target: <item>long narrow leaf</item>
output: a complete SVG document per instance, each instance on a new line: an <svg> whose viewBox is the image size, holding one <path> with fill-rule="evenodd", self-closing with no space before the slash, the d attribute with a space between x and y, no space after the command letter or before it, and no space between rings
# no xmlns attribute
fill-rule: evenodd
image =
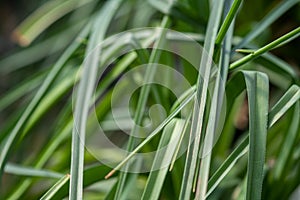
<svg viewBox="0 0 300 200"><path fill-rule="evenodd" d="M166 33L167 32L165 28L167 28L170 24L170 18L167 16L165 16L161 24L160 35L158 39L155 44L154 49L151 54L149 59L149 63L150 63L145 73L145 83L148 83L152 81L155 75L156 70L156 66L153 66L152 63L157 63L161 52L156 49L158 48L162 48L164 44ZM136 114L134 117L134 126L131 131L130 136L135 135L138 129L137 130L137 125L141 124L146 106L146 105L150 90L150 86L146 84L146 85L142 86L141 91L137 105ZM126 172L121 172L120 175L116 192L115 199L119 199L124 188L125 183L126 179ZM127 151L129 151L133 150L134 146L134 137L129 137L129 140L127 146ZM130 166L126 165L125 170Z"/></svg>
<svg viewBox="0 0 300 200"><path fill-rule="evenodd" d="M10 163L8 163L5 167L5 171L6 173L18 175L32 177L36 177L53 178L61 178L63 175L59 173L47 170L41 169L37 169L30 167L18 165Z"/></svg>
<svg viewBox="0 0 300 200"><path fill-rule="evenodd" d="M224 9L224 13L228 12L226 17L224 23L228 23L227 27L222 26L220 31L228 31L225 40L224 45L221 51L221 56L219 64L219 69L220 71L217 75L216 81L213 94L209 115L208 123L206 129L206 133L203 146L202 157L201 161L197 187L196 192L196 199L205 199L206 189L207 191L207 185L210 167L211 157L211 151L214 145L214 137L217 136L217 128L219 124L222 107L224 102L225 84L227 79L228 69L229 64L230 60L231 40L233 32L235 11L236 12L240 2L234 1L231 8L231 0L225 2L226 8ZM224 36L219 35L220 43L223 39L226 33L220 33ZM229 7L231 9L228 11ZM233 24L230 26L231 22ZM216 40L218 40L218 35Z"/></svg>
<svg viewBox="0 0 300 200"><path fill-rule="evenodd" d="M31 115L45 95L48 90L55 80L62 69L64 65L69 58L78 47L80 43L74 42L63 54L49 73L41 86L31 102L29 104L24 112L17 122L15 126L6 139L6 140L2 141L1 145L0 162L0 177L1 177L4 167L12 146L16 141L17 136L21 134L23 129L26 125L26 123L30 118ZM81 38L85 37L89 28L89 26L87 26L79 35L80 39Z"/></svg>
<svg viewBox="0 0 300 200"><path fill-rule="evenodd" d="M210 74L212 65L212 61L215 41L219 24L221 17L223 5L224 1L214 2L213 8L210 16L205 39L204 44L204 49L205 53L202 54L197 84L196 95L196 99L194 103L194 107L192 121L191 129L190 138L187 155L184 172L181 188L180 195L179 199L190 199L193 181L198 157L198 153L200 148L200 142L202 129L204 118L204 113L206 102L207 95L208 83L210 79Z"/></svg>
<svg viewBox="0 0 300 200"><path fill-rule="evenodd" d="M244 57L243 58L236 61L230 65L230 69L232 70L252 60L266 52L271 50L289 41L290 43L291 39L295 39L295 36L299 36L300 32L300 26L292 31L284 35L270 43L264 46Z"/></svg>
<svg viewBox="0 0 300 200"><path fill-rule="evenodd" d="M258 36L265 31L265 29L269 26L286 12L293 6L300 2L298 1L300 0L285 0L287 1L283 1L279 4L273 9L254 27L252 31L247 34L240 43L235 46L234 49L237 49L242 48L250 42L256 37Z"/></svg>
<svg viewBox="0 0 300 200"><path fill-rule="evenodd" d="M208 191L207 196L211 193L226 175L234 165L239 158L246 153L248 147L249 141L249 136L245 137L242 141L233 151L217 170L212 176L209 181L208 186ZM300 89L298 86L294 85L290 87L290 88L282 97L278 102L271 110L269 114L268 126L269 128L273 126L275 122L279 120L281 116L283 116L287 110L293 106L300 98ZM291 96L295 96L293 95L298 94L297 98L288 98ZM287 107L284 105L288 105Z"/></svg>
<svg viewBox="0 0 300 200"><path fill-rule="evenodd" d="M83 172L84 176L83 181L83 186L86 187L94 183L104 180L104 175L111 169L107 167L102 165L100 167L97 163L97 165L93 165L86 168L85 169ZM59 181L58 180L59 187L54 187L57 189L53 192L51 192L51 199L61 199L65 198L68 194L68 189L70 181L70 174L69 176L68 174L69 178L65 178L68 180L66 180L62 183ZM94 175L97 174L97 176Z"/></svg>
<svg viewBox="0 0 300 200"><path fill-rule="evenodd" d="M249 155L248 164L247 187L247 191L246 200L257 200L261 199L262 186L263 182L263 169L265 161L266 148L267 128L268 118L269 86L268 77L264 74L257 72L244 72L247 89L248 98L249 106Z"/></svg>
<svg viewBox="0 0 300 200"><path fill-rule="evenodd" d="M220 45L228 30L235 16L242 1L243 0L234 0L230 9L224 21L216 38L215 44L218 45Z"/></svg>
<svg viewBox="0 0 300 200"><path fill-rule="evenodd" d="M165 179L168 169L169 165L174 154L183 130L184 125L184 121L176 119L168 124L165 128L159 143L158 150L167 146L166 150L158 151L155 157L152 165L152 169L148 178L147 182L142 198L144 200L154 200L158 199Z"/></svg>
<svg viewBox="0 0 300 200"><path fill-rule="evenodd" d="M70 199L82 199L83 179L84 155L84 149L86 125L90 102L96 81L97 70L99 58L100 49L99 44L104 38L109 25L116 11L121 3L121 0L113 0L106 3L105 5L100 11L99 15L93 25L92 33L91 38L88 44L86 53L90 56L85 60L83 68L83 74L78 87L79 88L75 105L75 112L74 117L75 121L72 133L72 145L71 168L70 191Z"/></svg>
<svg viewBox="0 0 300 200"><path fill-rule="evenodd" d="M44 200L49 200L53 198L53 197L57 192L58 191L62 188L67 181L69 181L70 177L70 175L68 174L63 177L52 187L39 199Z"/></svg>
<svg viewBox="0 0 300 200"><path fill-rule="evenodd" d="M14 35L17 40L21 45L26 46L30 44L39 34L53 23L66 14L77 8L86 4L93 0L69 0L65 1L59 0L52 0L45 4L41 7L29 17L21 24L17 28L14 33Z"/></svg>
<svg viewBox="0 0 300 200"><path fill-rule="evenodd" d="M298 101L294 107L291 124L285 136L284 142L282 144L281 149L279 152L274 171L274 177L275 179L280 180L285 170L285 166L288 161L289 156L291 156L297 136L297 132L299 135L298 125L299 127L300 121L300 112L299 103Z"/></svg>

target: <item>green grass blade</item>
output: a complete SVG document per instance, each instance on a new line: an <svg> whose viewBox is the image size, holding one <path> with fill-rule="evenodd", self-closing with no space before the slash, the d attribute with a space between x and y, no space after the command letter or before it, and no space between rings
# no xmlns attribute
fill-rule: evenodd
<svg viewBox="0 0 300 200"><path fill-rule="evenodd" d="M83 179L84 157L84 148L86 127L86 123L88 115L89 107L96 80L100 49L98 45L102 42L104 38L109 25L114 15L121 3L121 0L114 0L106 3L104 7L100 10L99 14L96 18L93 25L92 34L87 47L86 55L89 55L88 59L84 61L83 68L83 72L82 77L79 83L77 96L75 106L74 121L75 119L72 134L72 144L71 167L70 192L70 199L82 199L83 194L82 190Z"/></svg>
<svg viewBox="0 0 300 200"><path fill-rule="evenodd" d="M248 149L248 135L247 138L242 141L227 158L212 176L209 180L208 185L208 190L206 194L206 198L209 196L220 183L233 167L240 158L247 153Z"/></svg>
<svg viewBox="0 0 300 200"><path fill-rule="evenodd" d="M242 141L233 151L222 164L212 176L209 181L208 186L208 190L207 197L213 191L226 175L234 165L239 158L246 153L248 147L249 141L249 135L248 134ZM293 106L298 100L299 102L300 97L299 93L300 91L299 87L295 85L294 85L290 87L290 89L279 99L277 104L273 106L269 113L269 119L268 126L269 128L273 126L287 110ZM292 95L292 97L296 94L298 94L297 98L290 98ZM238 94L234 95L238 97ZM288 106L285 105L287 104Z"/></svg>
<svg viewBox="0 0 300 200"><path fill-rule="evenodd" d="M215 41L218 27L220 22L224 0L219 2L215 2L210 16L205 39L204 44L204 49L205 53L202 54L197 84L196 95L196 99L194 105L190 137L190 139L183 177L180 194L180 199L190 199L191 191L193 186L192 185L196 168L197 161L198 157L198 152L200 147L200 143L202 127L204 118L204 111L206 103L207 92L208 86L208 81L210 80L210 76L212 61L210 60L213 56ZM191 140L195 137L194 141Z"/></svg>
<svg viewBox="0 0 300 200"><path fill-rule="evenodd" d="M171 9L173 5L167 2L168 1L152 0L148 0L148 3L155 8L159 10L163 13L166 14L170 14Z"/></svg>
<svg viewBox="0 0 300 200"><path fill-rule="evenodd" d="M263 66L262 67L266 68L279 75L283 75L293 79L296 80L298 79L297 73L293 67L285 61L274 55L270 53L267 52L258 57L254 60L254 62L259 64ZM250 53L253 53L258 47L254 45L250 44L244 46L247 48L252 50L251 51ZM234 44L237 44L236 40L235 42L234 40ZM278 84L279 87L283 85L279 84ZM294 35L297 36L298 34ZM282 88L285 89L287 88Z"/></svg>
<svg viewBox="0 0 300 200"><path fill-rule="evenodd" d="M151 65L151 63L158 63L158 61L160 57L160 52L155 48L162 48L164 44L166 33L166 29L170 24L170 18L167 16L165 16L161 24L161 28L164 28L159 31L160 34L157 41L156 41L154 45L154 49L151 54L149 60L149 66L147 66L147 69L145 73L145 82L148 83L152 81L155 75L156 70L155 66ZM137 130L137 125L140 125L142 121L146 105L150 90L150 86L148 85L143 85L141 88L141 94L140 92L138 103L137 102L136 114L134 117L134 126L131 131L130 135L135 135ZM116 192L115 199L119 199L124 188L126 180L126 172L121 172L119 176L118 184ZM130 136L128 142L127 147L127 151L131 151L134 147L134 138ZM127 164L125 169L125 171L128 166L129 167Z"/></svg>
<svg viewBox="0 0 300 200"><path fill-rule="evenodd" d="M56 130L55 134L48 144L44 148L42 153L38 157L34 163L35 168L41 168L49 159L53 153L61 143L71 136L69 135L72 131L72 127L73 123L70 119L68 119L64 122L65 126L60 130ZM128 55L127 55L118 62L114 69L112 73L111 79L107 81L102 83L99 90L96 95L97 96L99 96L103 94L109 86L113 80L115 80L125 69L131 63L137 58L137 56L135 52L133 52ZM10 199L19 199L21 195L25 192L31 183L33 181L30 179L26 179L19 185L15 191L9 198ZM149 40L142 44L143 47L147 47L153 40L155 38L149 38ZM104 63L106 62L104 58L102 58L100 63ZM60 88L65 86L62 86L67 84L60 84ZM49 101L49 98L44 98L46 99L42 101ZM78 74L78 79L80 78L80 74ZM56 91L54 95L57 95ZM35 117L30 117L33 118L37 118ZM39 110L42 108L38 108ZM101 106L100 104L98 107ZM37 112L40 113L42 112ZM35 115L37 114L32 114Z"/></svg>
<svg viewBox="0 0 300 200"><path fill-rule="evenodd" d="M243 65L244 64L256 58L266 52L271 50L288 41L291 41L291 39L295 39L294 35L295 36L297 35L299 36L300 31L300 27L299 27L295 29L277 39L270 43L262 47L250 54L236 61L230 65L230 69L232 70Z"/></svg>
<svg viewBox="0 0 300 200"><path fill-rule="evenodd" d="M243 0L234 0L230 9L223 23L222 24L220 29L216 38L215 44L218 45L220 45L224 38L233 20L237 13L239 7L242 1Z"/></svg>
<svg viewBox="0 0 300 200"><path fill-rule="evenodd" d="M0 99L0 175L4 182L0 190L0 199L16 200L25 198L44 199L107 199L111 200L160 199L201 199L278 199L296 198L295 194L300 181L300 87L300 79L297 67L296 42L300 35L300 28L295 21L300 0L274 0L271 4L258 0L253 0L253 4L240 0L134 0L130 1L114 0L50 0L43 2L28 2L23 9L17 9L15 13L4 13L3 29L5 33L0 50L4 55L0 60L0 89L3 93ZM147 82L159 74L154 63L159 63L174 69L193 86L178 96L177 80L171 72L163 76L163 84L147 84L137 89L129 99L129 110L122 104L117 108L111 103L113 98L122 101L123 95L114 93L116 85L122 91L128 90L128 82L123 82L123 76L139 65L148 65L145 69L147 74L133 73L133 82L140 84ZM128 145L128 153L115 152L102 141L97 145L99 124L111 142L122 149ZM38 7L12 34L9 41L9 27L11 20L31 10L31 6ZM137 159L139 153L147 153L161 148L168 151L154 153L154 157L145 160ZM189 46L195 42L205 47L203 51L192 50ZM99 160L111 162L114 168L100 164ZM132 136L142 134L144 139L122 134L131 131ZM12 40L22 46L33 45L26 48L11 45ZM132 122L147 129L132 128ZM165 23L166 31L161 30L165 19L173 24ZM78 90L72 95L70 89L75 85ZM242 2L248 5L238 13ZM226 84L225 91L221 91L221 83ZM240 22L234 27L235 15ZM274 29L280 25L286 32ZM167 32L168 27L172 27L175 32ZM268 113L268 102L273 106ZM90 115L92 105L95 115ZM150 163L149 173L142 173L148 168ZM160 105L157 110L149 107ZM222 98L226 92L226 103ZM10 10L11 4L4 5ZM242 49L235 52L233 47ZM97 83L97 79L100 72L101 78ZM176 93L170 89L174 85ZM227 111L223 112L225 102ZM199 61L198 68L193 67ZM158 43L162 49L157 50ZM14 51L5 55L6 51ZM249 122L250 130L246 130Z"/></svg>
<svg viewBox="0 0 300 200"><path fill-rule="evenodd" d="M180 5L182 5L181 2L172 0L171 1L157 0L148 0L147 2L154 8L166 15L171 16L177 19L179 19L186 22L191 25L200 29L203 29L203 26L198 24L200 23L194 19L194 18L190 16L190 12L189 11L185 12L183 12L183 9L181 9Z"/></svg>
<svg viewBox="0 0 300 200"><path fill-rule="evenodd" d="M250 42L255 38L265 31L266 28L268 27L275 21L291 8L293 6L300 2L299 0L285 0L287 1L283 1L270 11L270 13L265 16L253 29L253 30L246 35L241 42L234 47L234 51L236 49L242 48Z"/></svg>
<svg viewBox="0 0 300 200"><path fill-rule="evenodd" d="M57 130L50 141L49 142L45 147L41 153L33 163L34 167L38 169L42 168L52 156L55 151L61 144L69 138L71 137L72 128L73 124L73 120L69 118L69 117L68 113L65 117L65 114L66 110L62 110L62 115L59 120L56 124L60 127L60 124L65 124L65 126ZM14 192L8 199L20 199L20 197L27 189L31 184L32 183L32 179L24 179L26 180L22 181L20 185L18 185L18 186ZM71 112L71 109L69 105L69 108L65 108L69 111L66 112ZM101 108L101 105L97 106Z"/></svg>
<svg viewBox="0 0 300 200"><path fill-rule="evenodd" d="M222 87L226 89L225 85L227 81L228 72L228 68L230 61L231 57L230 53L232 44L233 32L233 30L235 22L235 18L234 18L225 36L221 51L219 66L221 78L224 83L223 83ZM223 153L227 152L225 150L221 150L223 146L223 148L226 149L225 144L229 145L231 143L222 142L225 141L230 140L231 137L225 134L224 135L224 130L229 133L231 131L227 131L224 129L229 129L230 124L232 124L228 122L234 117L230 117L230 113L233 109L229 108L231 109L227 109L227 113L228 113L226 118L225 125L219 139L217 140L222 141L214 148L219 148L220 150L216 150ZM231 4L232 1L228 0L230 1L225 1L224 12L226 14L230 8Z"/></svg>
<svg viewBox="0 0 300 200"><path fill-rule="evenodd" d="M58 179L56 178L60 178L64 175L56 172L43 169L37 169L30 167L18 165L17 164L7 163L7 165L5 167L5 172L11 174L23 176L34 177L53 178Z"/></svg>
<svg viewBox="0 0 300 200"><path fill-rule="evenodd" d="M242 53L252 53L256 50L250 49L236 49L235 52Z"/></svg>
<svg viewBox="0 0 300 200"><path fill-rule="evenodd" d="M275 122L279 120L282 116L294 103L300 99L300 90L299 86L295 85L292 85L289 89L283 96L273 107L270 112L269 117L269 126L273 126L275 123Z"/></svg>
<svg viewBox="0 0 300 200"><path fill-rule="evenodd" d="M41 154L37 159L35 162L34 167L38 169L42 167L49 159L53 154L54 152L61 143L71 136L72 127L73 123L71 119L63 129L57 131L56 134L53 138L47 145ZM25 192L32 182L32 179L25 179L17 188L14 192L8 199L20 199L20 196ZM65 195L67 194L68 188L64 186ZM86 184L86 180L88 180L90 175L88 175L88 176L84 178ZM97 182L97 179L93 180ZM105 173L107 172L102 172ZM90 174L92 173L87 173Z"/></svg>
<svg viewBox="0 0 300 200"><path fill-rule="evenodd" d="M210 168L211 156L211 150L214 145L214 136L216 135L217 129L219 122L223 104L225 92L224 90L227 78L230 59L231 41L233 32L234 20L234 9L238 10L237 9L240 2L234 1L231 8L231 1L225 1L225 5L224 13L229 12L225 19L224 23L228 23L228 27L222 28L221 26L221 30L227 32L223 47L221 51L221 56L218 67L220 71L217 75L216 81L213 94L209 115L208 123L206 129L203 150L209 149L209 152L203 151L203 155L201 160L196 193L196 199L204 199L207 191L207 185ZM221 39L223 41L224 34ZM233 8L236 6L237 8ZM233 15L230 17L229 15ZM232 25L230 25L232 21ZM228 11L229 8L231 9ZM230 22L227 21L230 20Z"/></svg>
<svg viewBox="0 0 300 200"><path fill-rule="evenodd" d="M261 199L262 186L263 182L263 169L265 160L266 148L267 127L268 119L269 86L268 77L264 74L257 72L244 72L247 89L248 98L249 106L249 155L248 164L247 187L247 191L246 200L257 200Z"/></svg>
<svg viewBox="0 0 300 200"><path fill-rule="evenodd" d="M61 51L62 50L75 39L82 28L84 24L81 22L69 28L68 28L63 32L57 34L34 45L28 47L5 57L0 60L0 74L8 74L13 72L19 69L25 68L38 61ZM82 38L77 38L77 40L82 40Z"/></svg>
<svg viewBox="0 0 300 200"><path fill-rule="evenodd" d="M182 146L183 148L185 144L186 146L186 142L188 135L186 135L190 132L189 128L190 130L190 123L192 115L191 112L185 121L185 124L182 131L181 138L180 138L177 146L174 153L169 169L169 171L172 171L174 167L175 163L178 158L178 154L181 150Z"/></svg>
<svg viewBox="0 0 300 200"><path fill-rule="evenodd" d="M30 118L31 115L45 95L50 87L61 71L64 65L69 58L78 47L80 43L74 42L63 54L49 73L33 99L26 108L24 112L17 122L16 124L4 142L3 140L1 144L0 163L0 177L1 177L6 162L9 154L11 150L12 146L16 141L17 137L22 133L22 131L25 127L27 122ZM81 38L86 36L88 29L88 25L79 35L80 39Z"/></svg>
<svg viewBox="0 0 300 200"><path fill-rule="evenodd" d="M65 15L70 12L77 8L86 4L93 0L66 0L68 1L60 0L52 0L43 5L32 14L22 23L18 26L14 32L14 38L18 41L20 45L25 46L29 45L33 40L52 24Z"/></svg>
<svg viewBox="0 0 300 200"><path fill-rule="evenodd" d="M157 149L161 149L167 145L167 149L164 151L158 151L155 157L152 165L152 169L148 178L143 194L142 199L145 200L154 200L158 199L168 170L169 164L167 166L166 163L171 163L171 160L174 155L177 146L183 132L184 124L184 120L173 119L165 128L162 134L159 145Z"/></svg>
<svg viewBox="0 0 300 200"><path fill-rule="evenodd" d="M131 153L108 174L107 174L105 178L109 178L111 176L118 170L126 163L146 144L163 129L178 113L189 103L194 99L195 94L192 94L186 98L167 118L150 134L149 135L146 139L137 146Z"/></svg>
<svg viewBox="0 0 300 200"><path fill-rule="evenodd" d="M239 193L236 199L237 200L244 200L246 195L247 189L247 176L245 176L242 180L241 185L239 187Z"/></svg>
<svg viewBox="0 0 300 200"><path fill-rule="evenodd" d="M60 144L68 138L70 137L72 129L73 123L70 119L70 121L66 123L65 128L64 126L61 130L57 130L55 135L53 137L45 147L41 153L34 162L33 166L37 169L41 169L53 154ZM14 200L20 199L23 194L28 188L31 184L32 183L32 179L26 179L20 183L16 188L14 192L7 199Z"/></svg>
<svg viewBox="0 0 300 200"><path fill-rule="evenodd" d="M32 128L32 127L38 123L49 109L57 103L65 94L71 90L73 85L77 83L76 77L77 79L79 75L79 72L78 74L73 71L74 72L70 72L66 74L68 75L62 80L60 80L59 84L54 86L54 88L49 91L41 101L40 104L32 114L23 131L22 136L23 138Z"/></svg>
<svg viewBox="0 0 300 200"><path fill-rule="evenodd" d="M258 57L255 61L265 67L279 74L283 74L287 76L292 78L292 79L296 80L298 79L297 74L294 68L289 64L277 57L269 53L265 53L260 57Z"/></svg>
<svg viewBox="0 0 300 200"><path fill-rule="evenodd" d="M85 168L85 169L83 172L84 176L83 181L83 186L86 187L91 185L94 183L101 181L105 180L104 179L105 174L111 169L107 167L102 165L100 167L97 163L97 165L93 165ZM70 179L68 179L62 184L60 186L56 191L52 193L52 199L62 199L69 195L68 194L69 190L68 189L70 181Z"/></svg>
<svg viewBox="0 0 300 200"><path fill-rule="evenodd" d="M299 100L294 107L292 119L290 126L285 137L284 141L281 146L274 170L274 178L278 180L282 180L282 174L283 176L285 166L288 161L289 158L292 154L295 142L297 139L297 134L299 134L298 125L299 127L300 121L300 115Z"/></svg>
<svg viewBox="0 0 300 200"><path fill-rule="evenodd" d="M69 181L70 177L70 175L68 174L63 177L44 194L40 199L41 200L48 200L53 199L53 196L63 187L65 183Z"/></svg>
<svg viewBox="0 0 300 200"><path fill-rule="evenodd" d="M45 78L46 74L46 72L41 72L32 76L28 79L22 82L16 87L7 92L0 100L0 111L2 111L6 107L13 103L17 100L23 96L27 93L31 91L35 88L37 88L39 83Z"/></svg>

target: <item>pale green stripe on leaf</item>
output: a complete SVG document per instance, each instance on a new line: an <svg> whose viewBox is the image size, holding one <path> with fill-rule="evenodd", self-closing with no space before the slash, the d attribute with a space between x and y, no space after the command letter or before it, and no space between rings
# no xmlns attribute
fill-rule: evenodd
<svg viewBox="0 0 300 200"><path fill-rule="evenodd" d="M143 193L142 200L154 200L159 199L159 196L170 164L173 157L182 134L184 134L183 130L184 126L184 120L174 119L164 128L160 142L158 146L156 155L155 156L150 174L148 178L146 186Z"/></svg>
<svg viewBox="0 0 300 200"><path fill-rule="evenodd" d="M257 200L261 199L261 195L263 182L263 176L264 172L263 170L265 159L268 118L269 86L268 78L266 75L259 72L243 72L245 76L245 80L247 89L249 109L249 153L248 164L247 187L247 191L246 200Z"/></svg>

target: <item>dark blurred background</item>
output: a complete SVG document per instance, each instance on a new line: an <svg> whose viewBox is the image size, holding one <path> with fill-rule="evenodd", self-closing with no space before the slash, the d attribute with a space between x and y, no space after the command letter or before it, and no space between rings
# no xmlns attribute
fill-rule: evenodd
<svg viewBox="0 0 300 200"><path fill-rule="evenodd" d="M13 40L12 37L12 33L15 27L31 13L44 3L48 1L45 0L2 0L0 3L0 17L1 21L0 26L0 58L19 48ZM243 36L249 32L272 8L282 1L280 0L245 0L239 13L236 24L238 32L235 33L236 35ZM278 20L258 38L255 39L255 44L262 45L277 38L287 32L300 25L300 4L292 8ZM300 66L300 56L298 56L300 51L300 39L298 38L288 45L272 51L277 55L292 64Z"/></svg>

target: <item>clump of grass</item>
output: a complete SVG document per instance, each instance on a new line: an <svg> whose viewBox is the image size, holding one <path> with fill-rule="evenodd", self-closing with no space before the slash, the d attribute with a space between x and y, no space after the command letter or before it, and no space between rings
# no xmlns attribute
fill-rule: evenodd
<svg viewBox="0 0 300 200"><path fill-rule="evenodd" d="M254 23L249 19L239 19L239 12L243 12L243 0L210 1L206 0L172 1L159 0L105 1L51 0L34 12L18 26L13 34L19 44L28 47L4 57L0 62L1 76L6 76L11 87L0 100L0 108L3 118L0 140L0 174L2 181L1 198L8 199L61 199L67 197L71 199L237 199L277 199L298 198L296 191L300 186L300 163L299 128L300 112L299 63L293 64L282 59L278 55L283 46L289 47L300 34L300 27L293 27L275 40L271 34L263 43L255 39L291 9L297 9L298 0L291 0L275 3L265 9L269 11L244 35L233 35ZM116 125L111 115L113 109L111 104L114 88L124 74L142 64L146 66L145 74L134 73L133 80L150 82L155 80L157 69L155 63L165 64L181 71L192 87L177 99L165 88L152 84L142 85L130 99L130 108L134 126L129 126L129 137L118 136L123 132L121 127ZM96 137L97 133L94 128L98 121L104 124L103 131L130 153L121 155L100 145L94 150L112 162L114 166L107 166L97 160L89 148L85 149L85 139ZM177 55L162 50L169 40L190 44L188 40L173 34L167 28L179 31L203 46L205 53L184 49L194 59L200 58L198 74L191 68L191 64ZM165 109L166 117L157 111L150 117L145 114L153 104L159 103ZM155 152L152 160L138 161L137 154L166 148ZM149 134L142 139L135 136L144 134L140 127L148 120L152 120ZM236 118L248 117L248 126L241 130L237 128ZM127 30L150 26L161 28L139 29L122 37L112 36ZM131 119L126 118L123 106L117 117L130 125ZM163 77L164 81L176 85L176 79L170 74ZM18 84L13 79L12 73L22 79L30 73L31 77ZM225 123L223 130L218 130L223 115ZM142 173L143 165L149 166L150 173ZM136 49L123 55L127 47ZM106 75L97 80L99 70ZM91 111L91 104L95 105L95 118ZM246 105L247 112L242 112L241 105ZM129 169L135 169L141 173L132 173ZM226 114L223 108L226 103ZM122 87L128 87L125 82ZM279 51L272 53L275 48ZM215 67L219 73L215 74Z"/></svg>

